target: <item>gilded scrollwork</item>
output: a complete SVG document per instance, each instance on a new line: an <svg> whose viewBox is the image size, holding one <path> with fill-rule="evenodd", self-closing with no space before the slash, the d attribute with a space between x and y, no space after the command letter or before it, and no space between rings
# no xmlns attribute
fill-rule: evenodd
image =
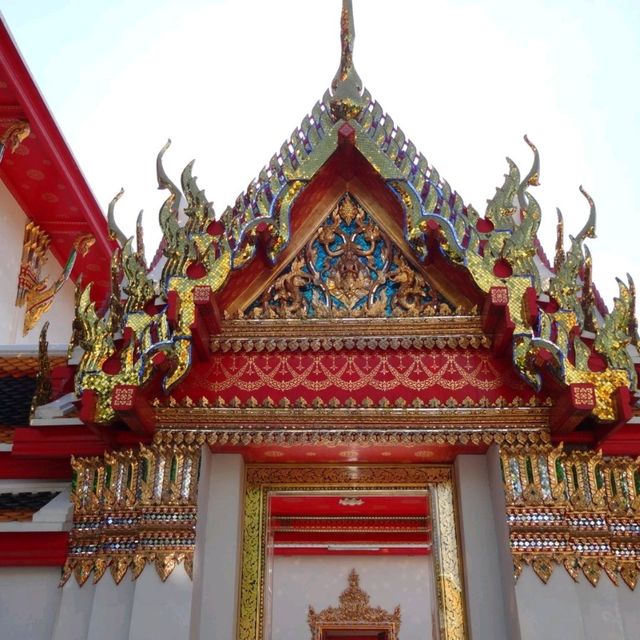
<svg viewBox="0 0 640 640"><path fill-rule="evenodd" d="M16 306L25 308L23 328L23 335L27 334L37 323L40 318L51 308L55 296L69 278L78 254L84 256L96 240L89 234L81 236L75 241L63 270L53 283L49 284L48 277L41 277L41 271L47 260L46 256L50 243L50 237L44 230L33 222L28 222L25 227L22 254L17 289Z"/></svg>
<svg viewBox="0 0 640 640"><path fill-rule="evenodd" d="M7 148L11 153L15 153L22 143L28 138L31 133L30 125L27 120L19 119L14 119L7 121L0 121L0 125L4 125L5 129L0 136L0 162L1 162Z"/></svg>
<svg viewBox="0 0 640 640"><path fill-rule="evenodd" d="M109 307L105 314L98 313L96 304L91 301L89 286L77 297L74 342L84 351L76 377L76 392L92 391L97 395L96 422L107 422L115 417L111 398L118 386L139 387L151 379L159 354L173 364L163 378L164 389L170 389L188 373L192 358L191 330L196 314L196 292L207 289L211 294L222 286L231 268L231 254L226 236L217 225L213 209L192 174L193 162L186 167L181 178L183 194L167 176L162 165L162 157L168 147L168 142L158 155L157 168L159 188L169 190L169 196L160 210L160 223L164 236L163 248L165 260L160 281L156 282L151 276L145 259L140 215L136 230L136 249L117 226L114 209L123 192L118 193L109 206L108 221L111 238L119 245L112 258L112 290ZM104 368L108 360L112 363L108 371ZM181 215L187 220L183 225L179 221ZM125 340L113 338L121 333Z"/></svg>
<svg viewBox="0 0 640 640"><path fill-rule="evenodd" d="M49 402L51 395L51 365L48 353L48 346L47 335L49 324L47 320L42 327L39 339L38 354L38 371L36 377L36 387L31 405L31 415L34 415L36 408Z"/></svg>

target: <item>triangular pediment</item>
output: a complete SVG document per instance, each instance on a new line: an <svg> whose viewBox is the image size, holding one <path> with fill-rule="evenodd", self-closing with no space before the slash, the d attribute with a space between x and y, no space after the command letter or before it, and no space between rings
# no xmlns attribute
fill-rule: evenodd
<svg viewBox="0 0 640 640"><path fill-rule="evenodd" d="M346 192L339 200L302 248L270 279L269 283L239 312L237 317L250 320L418 317L453 315L455 307L432 286L425 271L414 262L408 251L404 251L391 240L384 228L351 193Z"/></svg>

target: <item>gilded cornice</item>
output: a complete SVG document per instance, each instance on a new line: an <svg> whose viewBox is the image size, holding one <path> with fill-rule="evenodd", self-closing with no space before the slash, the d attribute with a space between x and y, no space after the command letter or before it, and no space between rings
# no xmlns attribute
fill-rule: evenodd
<svg viewBox="0 0 640 640"><path fill-rule="evenodd" d="M193 407L162 409L156 411L157 430L155 436L156 443L164 445L198 444L244 446L293 446L306 445L334 447L344 445L412 446L417 444L488 445L494 443L519 444L538 444L549 440L549 409L545 407L465 408L418 409L408 408L370 409L349 409L221 409Z"/></svg>
<svg viewBox="0 0 640 640"><path fill-rule="evenodd" d="M483 407L469 403L465 406L458 403L434 403L433 408L412 406L402 403L381 402L382 407L367 403L359 406L355 401L342 403L337 401L327 406L313 405L305 401L285 406L200 407L187 403L181 407L156 408L155 416L158 428L186 429L195 427L204 430L233 425L250 432L259 427L276 429L285 422L294 425L293 430L315 429L322 430L323 424L335 427L359 426L363 431L369 428L402 427L417 431L433 428L446 429L447 426L474 429L493 427L502 430L523 428L528 426L540 429L548 426L549 407L532 406L492 406Z"/></svg>
<svg viewBox="0 0 640 640"><path fill-rule="evenodd" d="M244 322L243 331L248 329L246 337L228 337L224 335L212 336L210 346L213 353L264 351L268 352L323 351L335 351L356 349L362 351L409 349L474 349L489 348L492 340L471 326L467 333L461 326L442 327L435 323L425 331L420 333L415 332L418 327L398 325L376 327L366 324L355 328L352 323L333 322L318 326L309 326L313 323L300 323L296 324L280 323L267 327L261 327L261 321L248 328Z"/></svg>

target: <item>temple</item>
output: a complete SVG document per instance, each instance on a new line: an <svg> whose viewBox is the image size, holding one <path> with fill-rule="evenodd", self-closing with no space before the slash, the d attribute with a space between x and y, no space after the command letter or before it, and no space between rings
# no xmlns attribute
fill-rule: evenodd
<svg viewBox="0 0 640 640"><path fill-rule="evenodd" d="M167 193L158 218L164 236L148 264L140 219L133 239L121 232L116 195L104 217L3 23L0 29L0 246L3 255L0 366L0 634L2 638L128 640L183 638L225 640L434 639L637 638L639 626L640 518L639 345L633 280L621 281L612 310L606 309L594 285L588 242L596 237L596 206L585 190L584 226L565 237L561 216L553 261L548 259L536 236L542 213L533 194L540 175L539 151L525 135L532 162L523 173L511 160L483 215L467 205L365 88L354 66L354 17L351 0L342 1L339 68L329 88L233 205L217 215L188 164L178 179L167 174L162 163L170 142L157 155L157 185Z"/></svg>

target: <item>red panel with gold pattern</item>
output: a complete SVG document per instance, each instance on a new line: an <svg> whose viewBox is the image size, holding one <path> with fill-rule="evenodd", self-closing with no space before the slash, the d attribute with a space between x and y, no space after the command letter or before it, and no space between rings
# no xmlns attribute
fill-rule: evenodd
<svg viewBox="0 0 640 640"><path fill-rule="evenodd" d="M343 403L351 398L361 403L367 399L377 405L383 398L393 402L402 399L409 405L417 399L427 405L434 398L443 404L450 400L470 406L489 406L515 403L522 404L542 402L535 392L515 375L512 368L486 350L410 350L365 352L356 350L333 351L328 353L231 353L215 355L210 361L196 364L189 379L173 394L178 401L188 396L195 400L205 397L211 404L222 400L226 405L236 398L243 404L253 397L261 404L270 397L276 403L285 397L293 403L301 397L311 403L317 398L327 405L333 398Z"/></svg>

